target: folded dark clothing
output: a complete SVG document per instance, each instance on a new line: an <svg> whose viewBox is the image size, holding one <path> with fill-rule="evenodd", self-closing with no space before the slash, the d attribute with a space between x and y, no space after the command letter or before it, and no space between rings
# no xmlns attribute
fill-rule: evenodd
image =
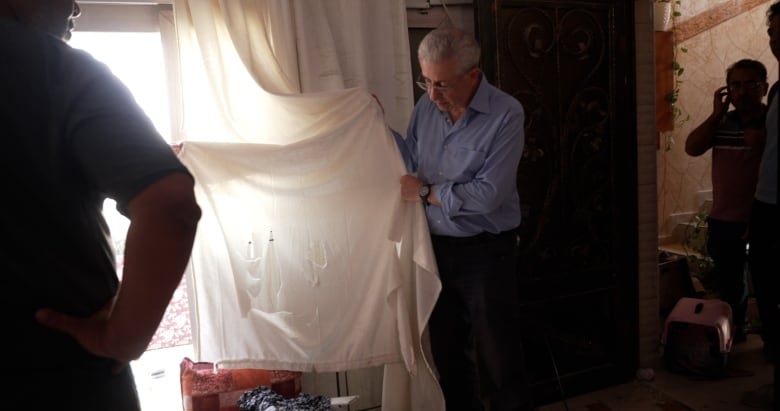
<svg viewBox="0 0 780 411"><path fill-rule="evenodd" d="M260 386L250 391L244 392L236 402L241 411L327 411L331 410L331 402L330 398L319 395L314 395L302 393L295 397L287 399L273 391L269 386Z"/></svg>

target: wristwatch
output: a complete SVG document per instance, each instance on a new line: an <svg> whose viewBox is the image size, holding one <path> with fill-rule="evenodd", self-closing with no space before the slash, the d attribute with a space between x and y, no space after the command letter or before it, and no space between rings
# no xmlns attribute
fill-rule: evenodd
<svg viewBox="0 0 780 411"><path fill-rule="evenodd" d="M431 191L431 186L430 184L426 184L421 186L418 193L422 201L425 206L428 206L430 203L428 199L429 196Z"/></svg>

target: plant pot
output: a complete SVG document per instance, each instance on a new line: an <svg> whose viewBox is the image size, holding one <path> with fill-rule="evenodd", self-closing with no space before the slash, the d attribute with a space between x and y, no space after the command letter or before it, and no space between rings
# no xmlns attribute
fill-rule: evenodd
<svg viewBox="0 0 780 411"><path fill-rule="evenodd" d="M655 2L653 5L654 31L667 31L670 27L671 20L672 14L672 2Z"/></svg>

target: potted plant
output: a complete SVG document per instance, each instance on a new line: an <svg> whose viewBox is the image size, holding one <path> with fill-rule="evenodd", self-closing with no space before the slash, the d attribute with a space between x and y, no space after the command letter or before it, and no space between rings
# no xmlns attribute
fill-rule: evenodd
<svg viewBox="0 0 780 411"><path fill-rule="evenodd" d="M707 294L713 294L714 282L713 274L714 264L708 252L707 245L707 220L709 211L706 207L702 206L692 218L690 224L686 225L683 244L685 249L686 255L690 264L691 274L698 279L704 287Z"/></svg>
<svg viewBox="0 0 780 411"><path fill-rule="evenodd" d="M684 112L678 102L681 84L683 83L681 77L685 71L678 59L679 53L687 53L687 48L683 47L678 47L677 42L673 40L674 48L672 60L673 82L672 88L664 97L665 103L669 105L673 120L673 124L670 130L663 130L660 134L664 136L665 144L665 151L670 151L674 141L674 128L690 120L690 115ZM676 21L681 15L679 8L681 4L681 0L654 0L654 18L655 30L660 31L668 31L674 26Z"/></svg>

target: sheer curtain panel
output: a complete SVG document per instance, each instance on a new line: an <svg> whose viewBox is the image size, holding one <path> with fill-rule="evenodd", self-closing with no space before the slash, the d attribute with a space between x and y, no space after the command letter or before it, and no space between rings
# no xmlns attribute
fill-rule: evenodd
<svg viewBox="0 0 780 411"><path fill-rule="evenodd" d="M422 205L400 201L399 179L406 171L388 127L404 132L412 106L411 65L403 0L174 0L181 102L177 136L184 145L179 155L196 177L196 188L203 213L188 278L196 357L228 367L251 367L308 371L341 371L384 364L383 410L443 410L443 401L427 351L423 332L440 287Z"/></svg>

